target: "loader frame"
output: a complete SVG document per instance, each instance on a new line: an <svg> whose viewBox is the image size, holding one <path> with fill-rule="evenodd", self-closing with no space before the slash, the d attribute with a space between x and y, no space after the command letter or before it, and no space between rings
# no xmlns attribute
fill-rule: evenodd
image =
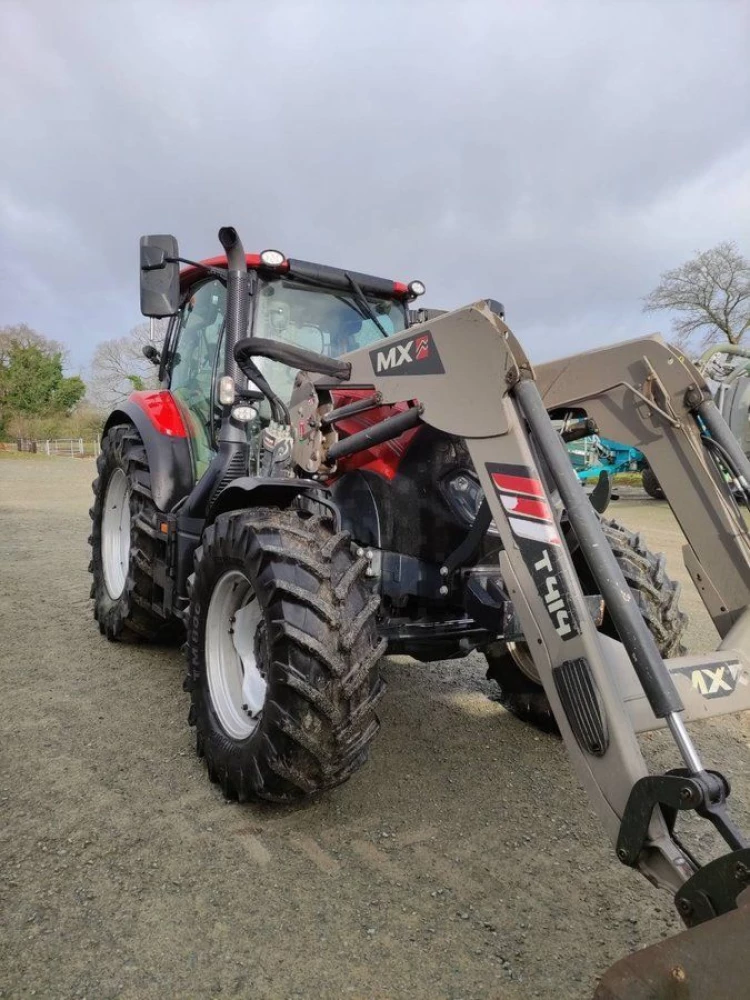
<svg viewBox="0 0 750 1000"><path fill-rule="evenodd" d="M534 368L491 300L440 316L376 345L345 355L347 387L373 388L382 404L412 401L411 409L376 426L379 441L421 423L465 440L486 499L485 529L492 519L502 539L499 570L574 766L622 862L636 867L655 884L672 890L685 922L696 923L733 908L745 884L737 873L750 870L750 850L726 812L728 784L721 774L706 769L684 723L686 703L693 718L716 713L718 701L694 683L695 675L722 679L722 712L750 707L750 532L712 457L718 447L747 486L750 466L715 407L704 379L690 362L655 336ZM597 432L642 450L659 480L686 538L684 561L721 638L714 653L663 661L634 601L594 511L581 488L549 413L579 409L596 422ZM299 372L291 402L295 465L320 481L334 475L336 458L368 443L337 438L330 394L342 381ZM711 820L728 844L731 852L702 868L673 830L677 812L688 807ZM684 766L664 775L649 775L635 731L668 725ZM570 538L580 546L617 629L620 642L598 633L571 558ZM442 568L448 587L456 562ZM559 519L562 509L570 529L567 535Z"/></svg>

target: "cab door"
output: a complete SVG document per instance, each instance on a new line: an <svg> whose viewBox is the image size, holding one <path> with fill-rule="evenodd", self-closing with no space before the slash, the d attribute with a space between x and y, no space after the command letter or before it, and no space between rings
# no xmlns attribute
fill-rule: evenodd
<svg viewBox="0 0 750 1000"><path fill-rule="evenodd" d="M223 373L223 351L226 305L226 285L215 277L193 285L180 310L176 332L170 347L167 373L171 392L181 411L190 436L195 477L196 481L202 477L216 452L216 435L220 416L216 402L217 380Z"/></svg>

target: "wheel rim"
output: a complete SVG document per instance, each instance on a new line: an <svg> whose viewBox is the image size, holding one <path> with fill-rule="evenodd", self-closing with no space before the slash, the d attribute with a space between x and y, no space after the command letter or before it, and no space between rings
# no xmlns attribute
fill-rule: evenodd
<svg viewBox="0 0 750 1000"><path fill-rule="evenodd" d="M509 642L507 645L507 650L519 670L530 679L541 685L539 674L530 652L528 645L524 642Z"/></svg>
<svg viewBox="0 0 750 1000"><path fill-rule="evenodd" d="M238 740L245 739L255 731L259 723L266 697L267 685L259 658L259 631L264 619L254 589L242 571L233 570L225 573L216 584L210 600L206 619L205 654L209 691L214 710L224 731L231 737Z"/></svg>
<svg viewBox="0 0 750 1000"><path fill-rule="evenodd" d="M105 495L102 525L102 556L104 580L108 593L113 600L119 599L124 590L127 578L130 554L130 490L126 472L118 467L112 473L109 479Z"/></svg>

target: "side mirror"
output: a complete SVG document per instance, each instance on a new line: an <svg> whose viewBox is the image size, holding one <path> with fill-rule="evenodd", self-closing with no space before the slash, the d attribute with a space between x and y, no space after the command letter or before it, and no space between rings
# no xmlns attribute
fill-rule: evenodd
<svg viewBox="0 0 750 1000"><path fill-rule="evenodd" d="M142 244L140 250L140 262L141 270L146 271L163 268L166 262L166 253L161 247Z"/></svg>
<svg viewBox="0 0 750 1000"><path fill-rule="evenodd" d="M144 316L156 318L168 317L177 313L179 306L179 278L178 247L177 240L172 235L148 235L140 238L140 291L141 311Z"/></svg>

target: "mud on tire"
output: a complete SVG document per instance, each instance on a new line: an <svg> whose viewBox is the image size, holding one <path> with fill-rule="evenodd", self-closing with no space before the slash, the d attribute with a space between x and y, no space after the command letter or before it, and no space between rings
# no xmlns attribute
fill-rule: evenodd
<svg viewBox="0 0 750 1000"><path fill-rule="evenodd" d="M159 640L171 638L179 628L178 623L166 620L153 612L153 581L149 570L153 563L155 542L144 529L144 525L155 524L159 514L151 496L151 483L146 452L142 439L133 425L117 425L108 430L101 441L101 452L97 460L97 477L92 484L95 502L89 512L92 522L92 530L88 540L92 550L89 570L93 577L90 594L94 601L93 612L101 633L114 642L126 631L143 640ZM117 470L124 472L129 492L130 520L130 551L123 591L115 599L111 595L105 579L102 549L102 532L105 500L110 479Z"/></svg>
<svg viewBox="0 0 750 1000"><path fill-rule="evenodd" d="M602 519L602 528L636 601L642 616L655 640L661 655L666 658L682 655L685 651L682 639L688 623L687 617L679 608L680 584L670 578L665 571L665 556L649 551L640 533L633 533L614 520ZM495 643L484 652L488 662L487 677L496 681L500 687L499 702L509 711L520 719L546 732L558 732L558 727L542 686L520 668L503 643ZM597 593L596 585L580 552L575 552L573 558L585 594ZM617 633L612 618L606 613L600 631L616 639ZM523 659L523 646L517 655Z"/></svg>
<svg viewBox="0 0 750 1000"><path fill-rule="evenodd" d="M261 509L221 515L205 533L195 557L195 571L190 582L186 687L192 697L188 722L196 727L197 752L205 758L210 779L218 783L227 798L243 801L252 798L295 801L343 783L363 764L379 725L374 709L385 689L377 668L386 643L378 639L375 619L378 603L363 582L366 559L353 557L348 533L335 531L331 517L293 508L285 510ZM249 583L260 614L255 658L267 685L256 727L244 739L231 736L221 722L219 702L215 702L209 680L207 622L212 596L227 575L240 572Z"/></svg>

